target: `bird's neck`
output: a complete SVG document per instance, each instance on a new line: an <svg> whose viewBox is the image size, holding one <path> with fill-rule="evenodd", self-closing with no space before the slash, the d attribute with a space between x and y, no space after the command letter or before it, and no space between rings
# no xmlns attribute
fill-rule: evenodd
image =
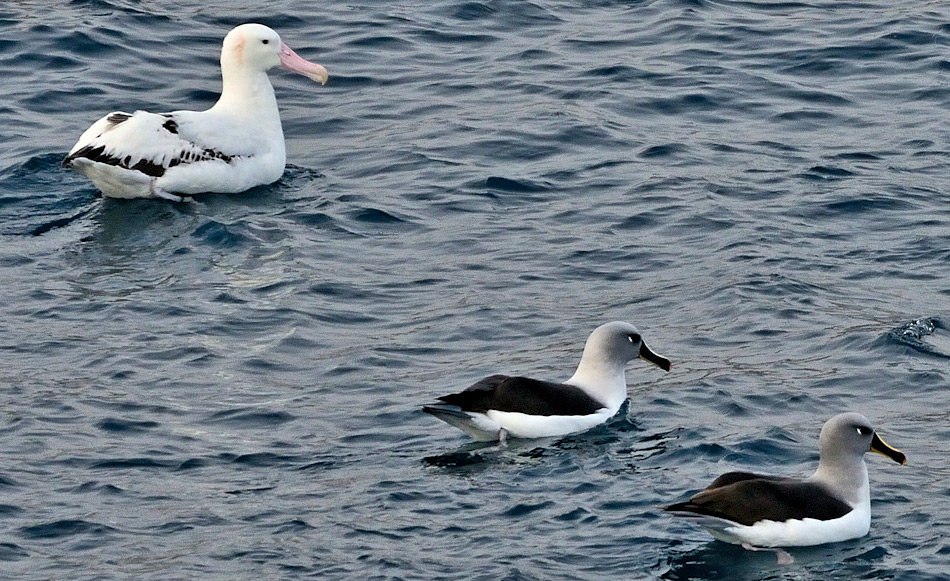
<svg viewBox="0 0 950 581"><path fill-rule="evenodd" d="M222 69L223 83L222 92L217 103L212 107L213 111L236 117L246 117L248 121L269 123L276 119L279 126L279 113L273 89L266 73L262 72L249 73L245 71L238 71Z"/></svg>
<svg viewBox="0 0 950 581"><path fill-rule="evenodd" d="M585 351L575 373L566 383L580 387L586 392L612 410L618 410L627 397L627 390L624 365L612 362L604 358Z"/></svg>
<svg viewBox="0 0 950 581"><path fill-rule="evenodd" d="M870 503L869 482L866 465L862 456L855 460L842 458L830 459L822 458L816 471L808 480L824 484L835 490L842 491L847 502L853 506Z"/></svg>

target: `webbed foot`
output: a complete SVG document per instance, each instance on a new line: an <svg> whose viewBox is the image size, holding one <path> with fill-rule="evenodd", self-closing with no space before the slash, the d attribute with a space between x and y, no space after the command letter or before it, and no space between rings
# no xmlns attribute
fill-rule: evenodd
<svg viewBox="0 0 950 581"><path fill-rule="evenodd" d="M149 190L152 195L157 198L175 202L183 202L185 198L168 192L157 186L155 178L153 178L149 185Z"/></svg>
<svg viewBox="0 0 950 581"><path fill-rule="evenodd" d="M782 565L788 565L794 563L794 558L785 550L778 548L772 548L756 547L747 543L741 543L743 548L750 551L764 551L775 552L777 559L777 564Z"/></svg>

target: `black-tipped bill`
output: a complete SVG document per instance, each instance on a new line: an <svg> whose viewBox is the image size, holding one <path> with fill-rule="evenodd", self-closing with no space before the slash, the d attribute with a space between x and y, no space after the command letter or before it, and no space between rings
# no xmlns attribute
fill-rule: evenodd
<svg viewBox="0 0 950 581"><path fill-rule="evenodd" d="M643 342L641 342L641 346L639 352L639 357L656 365L667 372L671 370L671 362L666 358L661 356L654 352Z"/></svg>
<svg viewBox="0 0 950 581"><path fill-rule="evenodd" d="M892 447L881 439L875 432L872 438L870 449L872 451L887 457L900 464L905 465L907 461L906 455L898 449Z"/></svg>

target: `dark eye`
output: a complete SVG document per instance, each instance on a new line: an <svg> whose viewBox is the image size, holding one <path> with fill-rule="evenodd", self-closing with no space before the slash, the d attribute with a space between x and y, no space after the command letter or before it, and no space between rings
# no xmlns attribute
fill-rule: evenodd
<svg viewBox="0 0 950 581"><path fill-rule="evenodd" d="M637 334L632 334L628 335L628 338L631 343L637 343L641 342L641 336Z"/></svg>
<svg viewBox="0 0 950 581"><path fill-rule="evenodd" d="M269 44L269 39L264 39L263 38L262 43L266 45L267 44Z"/></svg>
<svg viewBox="0 0 950 581"><path fill-rule="evenodd" d="M860 435L865 436L872 434L873 430L871 428L863 426L857 426L857 431Z"/></svg>

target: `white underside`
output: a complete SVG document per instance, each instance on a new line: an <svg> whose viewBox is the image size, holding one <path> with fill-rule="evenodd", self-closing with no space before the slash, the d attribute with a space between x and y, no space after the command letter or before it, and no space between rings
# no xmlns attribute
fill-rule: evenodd
<svg viewBox="0 0 950 581"><path fill-rule="evenodd" d="M273 183L280 178L284 170L283 159L275 160L250 158L230 161L214 160L195 162L186 166L178 166L168 169L162 177L154 178L141 172L83 159L74 160L73 168L87 177L105 196L115 198L153 198L152 184L169 193L190 195L204 193L236 193L245 191L257 186Z"/></svg>
<svg viewBox="0 0 950 581"><path fill-rule="evenodd" d="M218 110L221 102L210 110L201 112L183 111L161 114L138 111L117 124L109 119L118 113L107 114L84 132L70 151L70 155L85 147L104 149L104 154L112 158L124 160L124 165L131 167L144 160L165 168L163 175L156 177L141 172L80 157L71 161L71 167L88 178L109 198L154 198L154 188L173 194L236 193L279 180L285 168L286 154L280 120L272 90L268 82L261 90L266 90L267 98L245 111ZM208 151L229 157L228 161L208 155ZM165 126L174 122L173 132Z"/></svg>
<svg viewBox="0 0 950 581"><path fill-rule="evenodd" d="M838 542L861 537L869 533L870 523L870 505L862 503L849 513L839 518L825 521L809 518L779 522L766 520L760 521L750 526L741 525L712 517L696 517L696 522L708 530L711 535L720 540L734 544L747 544L759 547L782 547L807 546Z"/></svg>
<svg viewBox="0 0 950 581"><path fill-rule="evenodd" d="M596 413L580 416L540 416L521 413L490 410L486 413L469 412L467 421L459 418L457 422L445 418L441 418L462 430L475 440L482 441L494 441L499 439L499 432L503 429L511 436L519 438L538 438L562 436L586 431L605 422L615 414L617 410L603 408Z"/></svg>

